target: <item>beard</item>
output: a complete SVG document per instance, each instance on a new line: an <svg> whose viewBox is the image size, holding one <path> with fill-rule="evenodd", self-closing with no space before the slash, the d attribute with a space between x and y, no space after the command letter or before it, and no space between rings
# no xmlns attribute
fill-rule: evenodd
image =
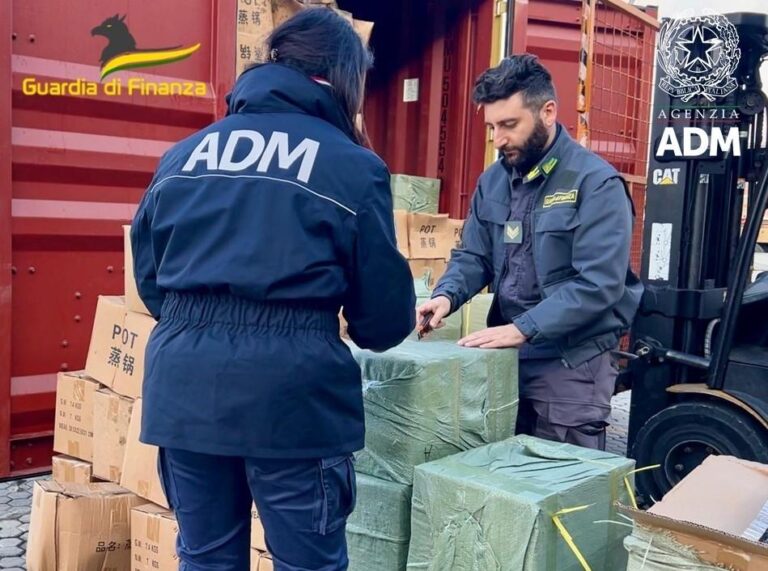
<svg viewBox="0 0 768 571"><path fill-rule="evenodd" d="M534 130L522 146L516 147L506 147L501 149L502 155L502 163L506 168L510 170L514 168L523 176L544 156L549 134L548 130L541 119L537 118Z"/></svg>

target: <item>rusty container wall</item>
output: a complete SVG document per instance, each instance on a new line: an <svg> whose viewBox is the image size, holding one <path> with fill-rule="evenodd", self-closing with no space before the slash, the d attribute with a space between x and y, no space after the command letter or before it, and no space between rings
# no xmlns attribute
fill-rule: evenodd
<svg viewBox="0 0 768 571"><path fill-rule="evenodd" d="M342 1L338 4L359 18L375 21L371 44L375 57L375 67L369 75L364 113L367 127L375 151L381 155L392 172L439 178L441 182L440 211L464 218L478 176L483 170L485 130L482 115L477 113L471 103L471 90L475 79L490 63L493 0L463 0L411 2L407 0L386 2ZM418 89L405 97L406 83L412 87L418 81Z"/></svg>
<svg viewBox="0 0 768 571"><path fill-rule="evenodd" d="M98 294L123 293L122 225L130 222L160 156L172 144L223 114L224 96L234 81L236 0L138 3L118 2L48 2L28 0L1 3L0 12L0 78L12 88L0 94L0 293L0 392L0 478L34 471L49 465L57 372L84 367ZM99 60L107 38L91 35L91 29L115 14L123 15L139 50L200 43L200 49L186 60L151 68L119 72L105 80L120 79L124 86L133 76L156 82L197 81L206 83L206 96L118 95L33 95L23 93L24 79L34 78L39 82L99 81Z"/></svg>
<svg viewBox="0 0 768 571"><path fill-rule="evenodd" d="M578 97L579 53L581 45L581 22L582 4L580 0L532 0L528 2L515 2L511 24L510 52L516 54L528 52L536 55L552 74L558 99L558 119L567 129L571 136L576 137L578 123L577 104Z"/></svg>

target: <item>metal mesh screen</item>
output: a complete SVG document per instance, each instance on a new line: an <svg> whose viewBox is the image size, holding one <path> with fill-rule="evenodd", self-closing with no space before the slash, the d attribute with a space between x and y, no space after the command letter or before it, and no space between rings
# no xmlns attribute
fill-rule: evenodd
<svg viewBox="0 0 768 571"><path fill-rule="evenodd" d="M628 181L637 214L631 259L633 268L639 271L642 245L643 212L645 203L645 188L648 162L655 47L658 22L655 17L619 0L584 0L582 4L582 38L579 92L579 120L577 135L579 142L607 159Z"/></svg>

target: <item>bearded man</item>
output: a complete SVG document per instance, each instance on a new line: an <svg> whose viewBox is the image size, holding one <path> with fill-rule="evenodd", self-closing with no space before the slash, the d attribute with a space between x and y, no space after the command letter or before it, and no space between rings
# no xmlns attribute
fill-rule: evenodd
<svg viewBox="0 0 768 571"><path fill-rule="evenodd" d="M557 101L551 75L533 55L510 56L477 78L472 98L482 110L500 156L480 177L462 233L462 247L453 250L446 272L435 287L431 299L417 308L418 324L431 313L430 328L440 328L445 317L455 311L488 285L494 294L486 328L462 338L458 344L468 347L492 348L519 347L520 408L515 432L603 450L618 367L612 354L634 318L644 288L629 267L634 209L624 180L608 162L576 143L557 121Z"/></svg>

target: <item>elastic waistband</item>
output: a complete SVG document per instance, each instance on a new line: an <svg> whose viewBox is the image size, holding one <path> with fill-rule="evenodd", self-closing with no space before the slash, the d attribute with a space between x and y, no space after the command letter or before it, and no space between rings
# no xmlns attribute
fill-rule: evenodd
<svg viewBox="0 0 768 571"><path fill-rule="evenodd" d="M301 301L256 301L228 294L214 294L167 292L161 312L161 319L181 320L193 323L206 324L218 323L245 326L264 329L279 329L317 331L338 333L339 329L338 312L322 306Z"/></svg>

